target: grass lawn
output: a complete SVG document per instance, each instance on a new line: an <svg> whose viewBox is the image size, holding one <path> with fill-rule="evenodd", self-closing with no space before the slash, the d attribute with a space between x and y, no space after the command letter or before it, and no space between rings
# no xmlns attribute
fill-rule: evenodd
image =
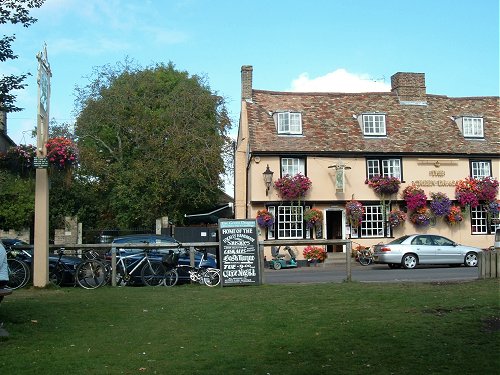
<svg viewBox="0 0 500 375"><path fill-rule="evenodd" d="M0 320L11 336L0 340L0 375L30 374L44 375L73 374L302 374L306 375L323 374L498 374L500 366L500 283L496 279L460 283L408 283L402 284L350 283L279 285L267 285L251 287L208 288L200 285L189 285L166 288L127 287L86 290L75 288L17 290L0 304Z"/></svg>

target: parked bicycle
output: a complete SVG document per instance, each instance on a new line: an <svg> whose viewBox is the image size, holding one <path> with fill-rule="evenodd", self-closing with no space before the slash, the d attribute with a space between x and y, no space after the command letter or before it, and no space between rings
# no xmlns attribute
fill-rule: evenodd
<svg viewBox="0 0 500 375"><path fill-rule="evenodd" d="M160 260L149 259L149 252L147 249L143 249L138 252L135 251L131 254L123 249L118 249L116 268L116 283L121 286L126 285L132 285L138 277L144 285L151 286L158 286L164 282L165 268Z"/></svg>
<svg viewBox="0 0 500 375"><path fill-rule="evenodd" d="M201 250L202 255L198 267L194 267L190 265L182 265L178 263L180 253L172 251L166 256L164 258L162 262L166 270L164 274L164 280L163 284L168 287L174 286L178 283L179 277L179 272L187 272L189 274L190 280L211 287L216 286L220 284L220 269L209 267L203 267L203 261L207 259L207 250Z"/></svg>
<svg viewBox="0 0 500 375"><path fill-rule="evenodd" d="M29 267L27 263L22 260L12 257L7 259L8 272L9 278L7 285L10 289L18 289L24 287L29 281L31 276L31 272Z"/></svg>
<svg viewBox="0 0 500 375"><path fill-rule="evenodd" d="M105 261L101 260L99 254L94 250L88 250L83 255L83 260L77 267L75 273L75 280L76 284L85 289L94 289L99 287L108 283L111 274L111 270L109 266Z"/></svg>
<svg viewBox="0 0 500 375"><path fill-rule="evenodd" d="M370 247L365 246L355 243L357 244L355 256L355 260L358 261L361 265L366 266L370 265L374 262L373 253Z"/></svg>
<svg viewBox="0 0 500 375"><path fill-rule="evenodd" d="M9 278L8 287L12 289L18 289L24 287L31 279L31 275L32 255L26 250L13 247L18 244L16 243L7 245L4 241L4 245L6 249ZM18 241L22 245L26 244L21 241Z"/></svg>

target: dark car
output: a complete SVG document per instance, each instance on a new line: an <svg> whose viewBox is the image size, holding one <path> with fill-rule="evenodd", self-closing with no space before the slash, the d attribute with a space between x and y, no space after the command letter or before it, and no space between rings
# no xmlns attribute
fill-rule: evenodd
<svg viewBox="0 0 500 375"><path fill-rule="evenodd" d="M375 263L388 264L390 268L402 267L408 269L414 268L418 265L428 264L433 265L451 265L449 266L464 265L470 267L478 266L478 255L482 250L478 248L469 246L461 245L445 237L439 235L421 234L414 234L400 237L386 244L378 244L374 246L374 259Z"/></svg>
<svg viewBox="0 0 500 375"><path fill-rule="evenodd" d="M189 249L182 248L180 243L172 237L167 235L144 234L138 235L128 235L114 238L112 242L112 249L116 251L117 255L120 253L127 256L132 255L130 258L127 258L127 268L130 273L134 260L140 259L142 251L140 244L148 244L150 245L157 244L174 245L170 247L154 248L149 250L148 257L155 261L161 261L171 252L177 252L179 255L178 265L182 265L189 266L191 261ZM194 251L194 263L196 267L208 267L217 268L216 256L208 253L206 259L201 251ZM189 275L187 271L183 269L179 271L179 281L189 281ZM140 272L136 271L132 276L135 284L142 285ZM138 244L137 248L120 248L120 244ZM111 259L111 252L107 254L107 258Z"/></svg>
<svg viewBox="0 0 500 375"><path fill-rule="evenodd" d="M51 281L59 285L74 285L74 277L77 266L82 262L81 258L74 256L54 254L49 254L49 275L51 275ZM32 277L33 271L33 247L24 241L17 239L1 239L7 252L9 257L14 257L25 262L28 266L31 273L30 278ZM58 273L54 271L58 269Z"/></svg>

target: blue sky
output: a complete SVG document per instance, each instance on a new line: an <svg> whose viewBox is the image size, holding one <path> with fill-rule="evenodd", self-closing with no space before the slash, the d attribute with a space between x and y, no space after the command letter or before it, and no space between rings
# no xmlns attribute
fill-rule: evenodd
<svg viewBox="0 0 500 375"><path fill-rule="evenodd" d="M241 1L237 0L47 0L41 9L31 12L39 21L28 29L17 25L2 25L2 34L17 34L13 49L19 59L0 63L0 74L32 72L28 88L19 92L17 104L26 110L8 115L8 134L17 143L33 143L29 131L35 127L37 104L37 54L46 42L52 72L50 117L60 123L74 121L74 87L85 85L94 68L108 64L114 65L128 56L144 67L157 63L173 62L177 69L206 76L212 90L225 97L236 130L239 113L241 88L240 73L241 65L253 65L253 88L280 91L322 91L341 92L390 90L390 76L397 72L425 72L427 93L454 96L499 96L499 0L424 0L412 1L390 0L264 0Z"/></svg>

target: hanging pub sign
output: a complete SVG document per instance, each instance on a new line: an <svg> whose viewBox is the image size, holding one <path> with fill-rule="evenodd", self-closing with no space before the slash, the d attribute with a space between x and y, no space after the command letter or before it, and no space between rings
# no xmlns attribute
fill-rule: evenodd
<svg viewBox="0 0 500 375"><path fill-rule="evenodd" d="M336 171L336 192L344 192L344 181L345 179L344 168L337 168Z"/></svg>
<svg viewBox="0 0 500 375"><path fill-rule="evenodd" d="M239 220L219 219L219 244L221 273L221 286L244 285L256 285L260 284L260 260L257 236L257 229L256 220Z"/></svg>

